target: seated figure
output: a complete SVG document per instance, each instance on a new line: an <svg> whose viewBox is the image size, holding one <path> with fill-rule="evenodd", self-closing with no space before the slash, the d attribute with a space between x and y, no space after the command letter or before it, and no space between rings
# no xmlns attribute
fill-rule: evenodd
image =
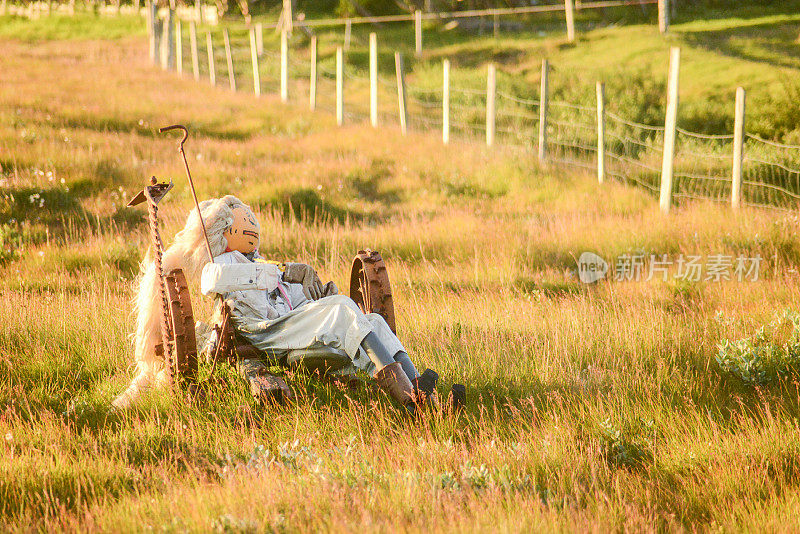
<svg viewBox="0 0 800 534"><path fill-rule="evenodd" d="M276 356L293 350L326 347L337 349L348 356L354 369L367 373L396 401L409 408L426 397L418 392L430 389L420 384L420 375L401 343L380 314L364 314L354 301L339 293L333 282L323 285L312 268L300 263L279 264L265 261L259 254L260 226L251 209L238 199L230 196L204 201L200 206L213 256L213 262L205 261L202 267L201 290L203 294L221 297L230 311L230 318L237 333L258 349L258 355L249 355L237 362L240 372L250 382L251 390L258 398L262 390L267 391L277 378L267 374L269 367L283 363ZM158 337L147 330L154 327L148 297L141 294L154 288L146 265L140 287L136 354L140 372L131 385L113 404L121 407L129 404L142 387L162 377L159 366L153 365L153 349L147 345L157 341ZM164 261L182 267L191 278L199 272L198 250L191 250L191 243L199 243L202 236L195 235L203 229L195 212L191 212L185 228L176 236L175 242L164 254Z"/></svg>

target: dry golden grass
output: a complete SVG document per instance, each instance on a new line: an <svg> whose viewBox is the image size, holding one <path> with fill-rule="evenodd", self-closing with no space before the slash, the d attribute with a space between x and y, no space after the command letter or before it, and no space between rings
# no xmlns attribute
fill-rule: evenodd
<svg viewBox="0 0 800 534"><path fill-rule="evenodd" d="M645 193L556 168L539 168L530 155L458 142L443 148L436 136L354 124L336 130L332 116L305 112L302 105L283 106L274 98L235 94L152 69L141 41L0 43L0 72L14 72L13 83L0 84L0 215L4 251L0 293L0 527L10 530L131 531L418 531L799 530L798 381L792 372L760 387L747 385L715 363L719 341L748 335L783 307L796 307L800 295L795 272L800 246L795 215L689 203L665 218ZM385 253L394 285L400 335L416 362L440 371L443 391L455 380L468 384L468 410L457 418L431 414L419 420L405 420L385 398L369 390L347 394L309 377L289 377L302 396L294 407L255 407L241 382L227 370L228 384L198 406L158 393L130 412L110 413L108 404L130 379L130 283L148 243L140 212L121 208L151 174L177 181L162 210L168 240L192 205L173 139L156 135L157 126L184 121L195 132L187 146L201 198L231 192L256 206L264 228L263 253L312 263L342 287L355 249L369 246ZM584 249L610 259L626 252L759 255L765 258L759 282L608 282L585 287L569 272ZM195 294L198 318L208 317L208 303Z"/></svg>

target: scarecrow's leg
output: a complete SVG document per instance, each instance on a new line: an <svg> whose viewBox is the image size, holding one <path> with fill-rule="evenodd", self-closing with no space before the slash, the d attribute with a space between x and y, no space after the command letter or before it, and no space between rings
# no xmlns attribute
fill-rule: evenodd
<svg viewBox="0 0 800 534"><path fill-rule="evenodd" d="M375 336L377 341L386 346L401 347L391 358L400 365L404 373L412 384L415 401L419 404L423 404L431 398L435 402L435 390L438 379L438 375L435 371L428 369L421 375L408 355L402 347L395 335L381 316L370 313L369 317L374 331L367 337L366 341L372 340L371 336ZM380 369L381 365L373 359L376 369Z"/></svg>
<svg viewBox="0 0 800 534"><path fill-rule="evenodd" d="M393 355L389 352L374 332L370 332L361 342L361 346L375 366L376 371L374 376L380 387L396 401L404 406L414 408L414 389L400 363L396 362Z"/></svg>
<svg viewBox="0 0 800 534"><path fill-rule="evenodd" d="M398 362L402 367L403 370L410 380L414 380L420 376L418 371L407 353L403 351L401 351L394 356L394 360Z"/></svg>

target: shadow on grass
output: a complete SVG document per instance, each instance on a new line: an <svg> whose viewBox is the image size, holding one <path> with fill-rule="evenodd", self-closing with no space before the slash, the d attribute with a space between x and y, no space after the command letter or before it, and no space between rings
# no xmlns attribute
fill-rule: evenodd
<svg viewBox="0 0 800 534"><path fill-rule="evenodd" d="M673 17L671 24L677 24L690 22L698 20L705 21L732 19L746 20L757 19L772 15L795 15L800 9L800 0L784 0L777 2L770 0L755 0L747 2L742 2L738 0L709 0L683 4L672 13Z"/></svg>
<svg viewBox="0 0 800 534"><path fill-rule="evenodd" d="M81 115L63 116L55 120L62 128L85 129L108 133L128 133L148 138L158 138L164 136L158 132L158 127L142 120L117 117L99 116L85 114ZM247 141L259 133L260 128L254 127L243 127L230 124L226 122L218 122L214 123L186 123L192 135L202 137L219 140L238 141ZM266 130L270 129L269 125L265 125ZM54 115L58 118L58 112Z"/></svg>
<svg viewBox="0 0 800 534"><path fill-rule="evenodd" d="M360 221L364 219L364 214L338 205L324 198L317 190L306 187L275 191L266 196L254 199L248 199L251 205L261 211L271 211L279 213L285 218L293 218L299 221L316 224L341 223L348 221Z"/></svg>
<svg viewBox="0 0 800 534"><path fill-rule="evenodd" d="M691 31L681 32L683 39L691 45L711 51L718 54L777 67L800 68L800 44L797 40L797 36L800 31L800 22L767 22L765 23L717 30Z"/></svg>
<svg viewBox="0 0 800 534"><path fill-rule="evenodd" d="M43 236L58 239L68 233L71 228L88 228L94 230L112 227L124 232L141 225L146 220L142 211L124 207L116 209L112 215L98 216L91 213L83 207L81 200L102 187L98 181L79 181L73 189L57 187L44 188L34 187L10 187L0 188L0 225L15 229L14 233L19 235L22 240L25 236L25 228L32 227L35 232L27 231L33 236L30 240L24 239L24 243L35 244L43 241Z"/></svg>

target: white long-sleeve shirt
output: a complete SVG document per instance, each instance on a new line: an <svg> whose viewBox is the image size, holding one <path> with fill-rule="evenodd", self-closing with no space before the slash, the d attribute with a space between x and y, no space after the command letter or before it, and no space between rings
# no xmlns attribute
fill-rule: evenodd
<svg viewBox="0 0 800 534"><path fill-rule="evenodd" d="M204 295L219 294L225 299L226 303L241 315L261 320L273 320L309 302L303 292L301 284L290 284L282 281L282 272L278 265L261 261L257 254L255 261L237 251L224 253L214 258L214 262L205 265L201 278L201 291Z"/></svg>

